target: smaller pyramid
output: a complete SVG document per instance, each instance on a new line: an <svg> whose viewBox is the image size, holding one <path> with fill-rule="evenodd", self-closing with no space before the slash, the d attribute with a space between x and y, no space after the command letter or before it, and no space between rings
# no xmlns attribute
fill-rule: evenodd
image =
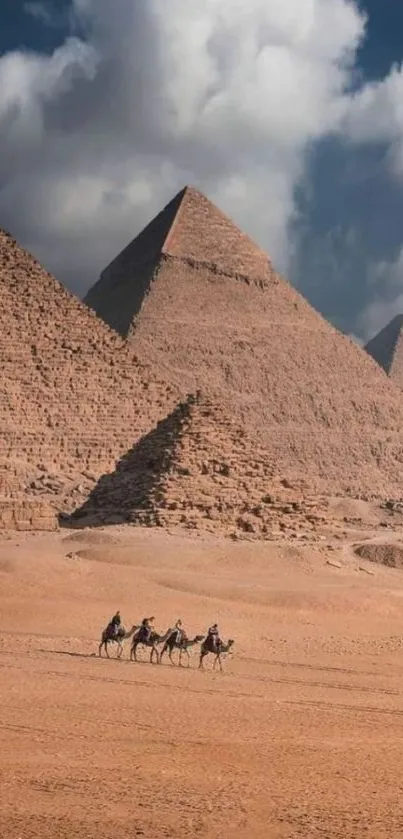
<svg viewBox="0 0 403 839"><path fill-rule="evenodd" d="M200 530L240 538L272 539L281 534L301 535L314 533L316 514L326 507L326 500L311 497L302 483L292 485L276 474L268 457L223 408L224 407L199 390L195 395L190 395L122 458L115 471L101 478L84 505L64 523L72 527L85 527L124 522L145 526L178 527L196 531Z"/></svg>
<svg viewBox="0 0 403 839"><path fill-rule="evenodd" d="M374 359L397 384L403 387L403 314L398 314L378 333L369 341L365 347L366 350Z"/></svg>

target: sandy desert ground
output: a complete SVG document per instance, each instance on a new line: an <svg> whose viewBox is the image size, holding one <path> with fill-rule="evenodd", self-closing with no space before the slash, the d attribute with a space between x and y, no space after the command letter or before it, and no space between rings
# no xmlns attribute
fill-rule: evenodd
<svg viewBox="0 0 403 839"><path fill-rule="evenodd" d="M1 704L0 741L0 836L9 839L114 839L199 837L203 839L337 839L402 839L403 823L403 571L359 561L352 551L353 533L328 548L329 541L312 546L241 543L122 527L105 531L3 537L0 546L0 680ZM121 661L100 659L96 655L100 631L119 606L127 628L146 614L155 614L157 628L164 629L180 616L190 636L217 619L223 636L235 638L234 654L225 661L225 672L197 671L197 654L193 652L191 669L149 664L144 649L138 664L128 662L129 641Z"/></svg>

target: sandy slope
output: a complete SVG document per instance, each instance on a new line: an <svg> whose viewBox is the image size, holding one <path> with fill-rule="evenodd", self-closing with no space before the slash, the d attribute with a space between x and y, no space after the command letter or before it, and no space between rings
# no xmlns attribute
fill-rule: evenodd
<svg viewBox="0 0 403 839"><path fill-rule="evenodd" d="M121 528L107 533L14 537L0 544L0 773L0 836L9 839L111 839L204 837L208 839L295 839L301 837L392 839L403 836L403 719L402 572L375 566L373 575L358 570L359 562L347 544L337 550L223 542ZM190 635L205 629L210 621L218 619L223 636L236 638L233 656L226 661L224 674L198 671L146 664L130 664L127 646L123 662L95 658L100 629L119 606L127 627L145 614L155 614L157 628L164 629L180 615ZM342 569L326 565L326 558L343 564Z"/></svg>

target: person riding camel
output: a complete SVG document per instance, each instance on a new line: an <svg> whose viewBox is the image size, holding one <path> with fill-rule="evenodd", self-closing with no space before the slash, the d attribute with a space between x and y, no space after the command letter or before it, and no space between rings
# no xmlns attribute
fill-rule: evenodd
<svg viewBox="0 0 403 839"><path fill-rule="evenodd" d="M206 641L211 640L213 647L217 652L221 640L219 635L219 631L217 623L214 623L208 630L207 637Z"/></svg>
<svg viewBox="0 0 403 839"><path fill-rule="evenodd" d="M182 626L182 622L181 619L178 619L175 624L175 625L170 634L171 636L175 634L175 643L179 646L181 642L187 639L186 633Z"/></svg>
<svg viewBox="0 0 403 839"><path fill-rule="evenodd" d="M143 643L148 643L154 628L153 625L155 618L156 617L152 616L151 617L143 619L141 625L139 634L140 638Z"/></svg>
<svg viewBox="0 0 403 839"><path fill-rule="evenodd" d="M120 611L118 610L112 618L110 622L109 621L109 626L113 632L113 633L116 637L121 626L121 620Z"/></svg>

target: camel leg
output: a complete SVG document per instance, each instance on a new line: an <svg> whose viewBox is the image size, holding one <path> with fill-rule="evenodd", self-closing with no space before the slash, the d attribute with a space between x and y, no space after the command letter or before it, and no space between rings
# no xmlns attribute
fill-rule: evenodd
<svg viewBox="0 0 403 839"><path fill-rule="evenodd" d="M162 663L162 659L167 649L167 644L165 643L161 651L160 656L160 663Z"/></svg>
<svg viewBox="0 0 403 839"><path fill-rule="evenodd" d="M171 662L171 664L175 664L173 659L172 656L172 648L170 648L169 651L169 658Z"/></svg>
<svg viewBox="0 0 403 839"><path fill-rule="evenodd" d="M218 661L220 667L220 671L223 672L221 657L219 653L216 656L213 667L214 670L217 662Z"/></svg>
<svg viewBox="0 0 403 839"><path fill-rule="evenodd" d="M200 656L198 668L200 669L204 669L203 661L204 657L204 654L202 653L201 652Z"/></svg>
<svg viewBox="0 0 403 839"><path fill-rule="evenodd" d="M119 660L123 652L123 647L121 643L119 642L118 644L117 657Z"/></svg>
<svg viewBox="0 0 403 839"><path fill-rule="evenodd" d="M219 653L217 653L214 660L213 665L213 670L215 670L217 662L219 663L221 672L222 672L222 670L221 657Z"/></svg>
<svg viewBox="0 0 403 839"><path fill-rule="evenodd" d="M98 651L98 655L101 656L102 652L102 648L103 644L102 641L99 645Z"/></svg>
<svg viewBox="0 0 403 839"><path fill-rule="evenodd" d="M181 647L179 655L179 666L182 666L182 656L185 651L187 658L187 665L189 668L190 664L190 655L189 650L185 647L183 650Z"/></svg>

